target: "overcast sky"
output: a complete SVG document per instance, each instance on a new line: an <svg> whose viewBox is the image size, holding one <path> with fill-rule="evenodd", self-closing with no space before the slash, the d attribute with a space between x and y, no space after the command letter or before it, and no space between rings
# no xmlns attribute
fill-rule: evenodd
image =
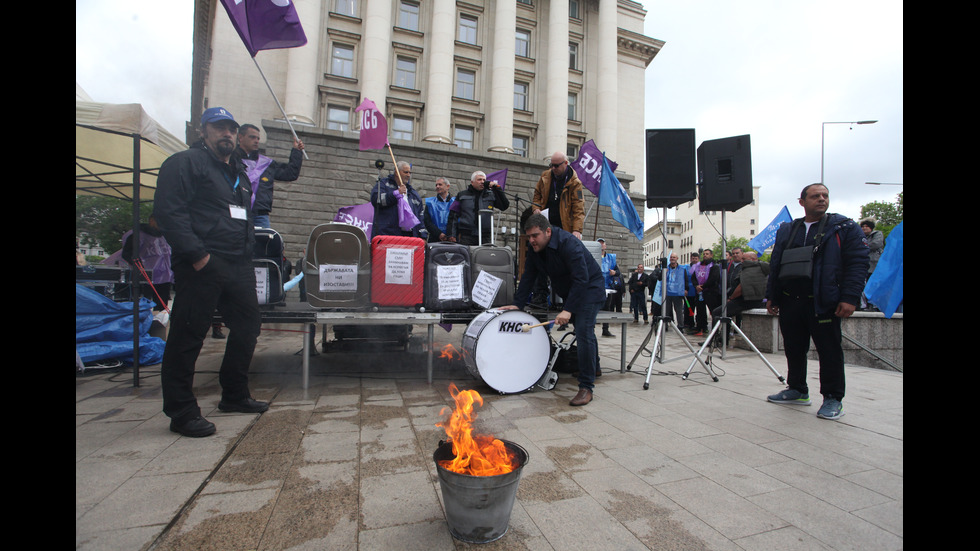
<svg viewBox="0 0 980 551"><path fill-rule="evenodd" d="M831 210L858 218L860 205L873 201L892 201L903 186L867 186L868 181L903 185L903 3L896 0L741 0L641 0L646 9L645 35L667 42L646 71L645 123L647 128L695 128L696 143L743 134L750 134L754 185L760 186L760 224L767 224L785 204L793 216L803 215L796 199L803 186L821 180L821 129L825 131L824 180L831 191ZM193 14L192 0L76 0L76 81L96 102L141 103L147 112L178 138L189 115ZM878 120L872 125L827 124L861 120ZM647 211L647 226L659 220L658 211Z"/></svg>

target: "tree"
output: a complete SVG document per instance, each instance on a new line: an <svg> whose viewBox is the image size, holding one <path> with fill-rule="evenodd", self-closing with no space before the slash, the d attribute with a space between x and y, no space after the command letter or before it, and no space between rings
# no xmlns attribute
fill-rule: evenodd
<svg viewBox="0 0 980 551"><path fill-rule="evenodd" d="M738 237L734 236L729 237L725 246L724 250L729 251L736 247L745 250L747 247L749 239L741 237ZM714 259L724 260L722 239L721 238L711 247Z"/></svg>
<svg viewBox="0 0 980 551"><path fill-rule="evenodd" d="M861 206L861 219L872 218L875 220L875 229L881 231L886 238L890 232L897 224L903 220L903 191L896 196L896 201L892 203L878 201L865 204Z"/></svg>
<svg viewBox="0 0 980 551"><path fill-rule="evenodd" d="M98 196L76 196L76 238L80 243L88 245L98 245L108 252L114 252L122 247L121 237L124 233L133 229L133 219L132 202L124 199L110 198ZM146 222L152 212L152 202L141 202L140 207L140 222Z"/></svg>

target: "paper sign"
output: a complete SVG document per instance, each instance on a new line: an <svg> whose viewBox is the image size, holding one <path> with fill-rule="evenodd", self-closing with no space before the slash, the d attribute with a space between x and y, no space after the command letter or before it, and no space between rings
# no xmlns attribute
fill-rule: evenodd
<svg viewBox="0 0 980 551"><path fill-rule="evenodd" d="M463 271L464 267L461 263L460 265L441 265L437 267L438 291L438 300L452 300L464 298Z"/></svg>
<svg viewBox="0 0 980 551"><path fill-rule="evenodd" d="M385 253L385 284L397 284L412 285L414 249L394 248L388 248Z"/></svg>
<svg viewBox="0 0 980 551"><path fill-rule="evenodd" d="M334 265L328 264L319 266L319 292L357 292L357 265Z"/></svg>
<svg viewBox="0 0 980 551"><path fill-rule="evenodd" d="M255 274L257 298L258 298L258 304L268 304L268 290L269 286L268 277L269 271L267 267L255 267L254 270Z"/></svg>
<svg viewBox="0 0 980 551"><path fill-rule="evenodd" d="M481 270L477 278L472 291L472 300L484 308L490 308L496 295L498 292L503 280L485 271Z"/></svg>

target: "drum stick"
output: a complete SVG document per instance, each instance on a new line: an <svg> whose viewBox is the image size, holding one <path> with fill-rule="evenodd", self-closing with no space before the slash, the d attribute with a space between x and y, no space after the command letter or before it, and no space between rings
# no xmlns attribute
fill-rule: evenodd
<svg viewBox="0 0 980 551"><path fill-rule="evenodd" d="M548 321L532 325L525 324L521 327L523 332L527 332L534 328L539 327L553 323L554 323L554 320L550 321Z"/></svg>

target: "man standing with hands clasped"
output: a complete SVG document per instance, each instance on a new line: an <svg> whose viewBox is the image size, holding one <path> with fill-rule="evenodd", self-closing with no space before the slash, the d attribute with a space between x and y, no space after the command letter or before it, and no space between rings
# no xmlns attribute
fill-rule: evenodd
<svg viewBox="0 0 980 551"><path fill-rule="evenodd" d="M820 392L823 396L823 404L816 415L822 419L839 419L843 414L842 402L845 392L844 357L841 342L841 320L850 316L859 303L869 264L869 248L862 231L853 220L839 214L829 213L829 190L822 184L811 184L803 189L799 202L805 213L805 217L781 225L778 229L771 258L767 294L767 309L770 314L779 316L779 323L784 339L788 370L788 388L767 398L769 402L800 405L810 405L807 382L807 356L811 337L819 356Z"/></svg>

